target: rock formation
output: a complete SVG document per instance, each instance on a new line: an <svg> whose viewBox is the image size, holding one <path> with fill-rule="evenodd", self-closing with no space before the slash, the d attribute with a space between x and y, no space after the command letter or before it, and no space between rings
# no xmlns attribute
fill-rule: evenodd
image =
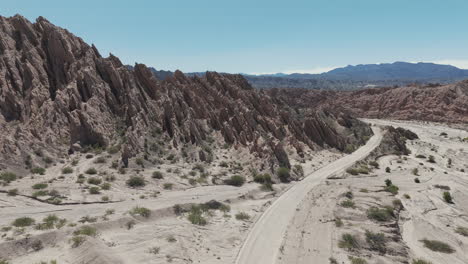
<svg viewBox="0 0 468 264"><path fill-rule="evenodd" d="M333 147L342 150L350 143L362 143L362 137L370 135L371 131L366 125L348 116L335 116L327 112L310 110L307 116L300 116L289 106L279 99L273 100L264 92L253 89L242 76L208 72L202 77L187 77L180 71L163 81L157 79L146 65L137 64L133 67L126 67L116 56L102 57L94 45L90 46L80 38L40 17L33 23L18 15L10 18L0 17L0 134L0 157L11 165L22 166L22 160L27 160L30 153L43 149L57 156L83 148L119 146L122 154L122 164L126 164L131 157L139 153L148 152L148 137L156 137L182 151L187 145L196 146L199 160L210 161L210 150L203 145L213 138L229 146L248 148L259 157L276 157L276 163L289 167L288 157L282 145L294 146L299 154L305 148ZM349 133L354 127L364 127L363 134Z"/></svg>

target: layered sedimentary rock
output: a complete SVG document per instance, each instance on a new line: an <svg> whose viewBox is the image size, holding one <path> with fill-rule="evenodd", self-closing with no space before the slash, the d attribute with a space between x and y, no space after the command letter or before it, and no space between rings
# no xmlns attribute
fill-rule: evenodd
<svg viewBox="0 0 468 264"><path fill-rule="evenodd" d="M403 87L381 88L364 89L359 91L345 92L311 90L301 89L281 90L271 91L279 96L288 97L291 104L297 104L315 108L320 107L328 109L338 109L341 111L350 112L359 117L399 119L404 120L420 120L442 122L468 123L468 80L456 83L447 85L414 85Z"/></svg>
<svg viewBox="0 0 468 264"><path fill-rule="evenodd" d="M199 160L208 160L207 153L203 148L204 143L215 135L228 146L245 147L260 157L274 157L279 165L290 166L284 146L293 146L299 154L306 148L333 147L342 150L350 143L362 143L363 136L369 136L371 132L367 126L348 116L336 117L329 113L312 111L306 116L298 116L291 107L250 86L242 76L208 72L202 77L188 77L178 70L172 77L163 81L156 79L150 69L139 63L132 68L126 67L116 56L102 57L96 47L88 45L80 38L40 17L33 24L21 16L9 17L0 17L0 154L4 161L18 162L36 149L44 149L58 156L88 146L107 147L117 143L121 144L122 160L125 164L131 156L147 150L146 138L150 135L164 137L176 150L188 145L199 146ZM363 134L349 133L354 127L364 127Z"/></svg>

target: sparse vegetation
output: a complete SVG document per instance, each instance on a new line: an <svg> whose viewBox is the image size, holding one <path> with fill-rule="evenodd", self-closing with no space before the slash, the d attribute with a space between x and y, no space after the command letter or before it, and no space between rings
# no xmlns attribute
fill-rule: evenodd
<svg viewBox="0 0 468 264"><path fill-rule="evenodd" d="M463 236L468 237L468 228L459 226L455 229L455 232Z"/></svg>
<svg viewBox="0 0 468 264"><path fill-rule="evenodd" d="M84 236L73 236L70 240L72 248L75 248L80 246L86 239Z"/></svg>
<svg viewBox="0 0 468 264"><path fill-rule="evenodd" d="M391 171L392 170L388 167L385 168L386 173L390 173Z"/></svg>
<svg viewBox="0 0 468 264"><path fill-rule="evenodd" d="M360 248L360 246L357 237L351 234L347 233L344 233L338 243L339 248L343 248L350 251Z"/></svg>
<svg viewBox="0 0 468 264"><path fill-rule="evenodd" d="M416 259L412 261L412 264L432 264L432 262L426 261L422 259Z"/></svg>
<svg viewBox="0 0 468 264"><path fill-rule="evenodd" d="M128 186L133 188L142 187L146 185L144 178L140 176L131 176L126 182L126 183Z"/></svg>
<svg viewBox="0 0 468 264"><path fill-rule="evenodd" d="M444 253L448 253L449 254L455 252L455 250L449 245L443 242L436 240L432 240L424 239L420 241L424 244L424 246L427 248L433 251Z"/></svg>
<svg viewBox="0 0 468 264"><path fill-rule="evenodd" d="M412 170L412 174L416 176L420 175L418 173L418 171L419 173L418 168L413 168Z"/></svg>
<svg viewBox="0 0 468 264"><path fill-rule="evenodd" d="M387 186L385 187L385 191L389 192L394 195L398 194L398 192L399 188L395 185L391 184L393 185Z"/></svg>
<svg viewBox="0 0 468 264"><path fill-rule="evenodd" d="M9 183L16 180L17 179L17 175L15 173L9 172L4 172L0 173L0 180L6 183Z"/></svg>
<svg viewBox="0 0 468 264"><path fill-rule="evenodd" d="M453 204L453 199L450 193L451 192L446 191L443 193L443 197L444 201L450 204Z"/></svg>
<svg viewBox="0 0 468 264"><path fill-rule="evenodd" d="M433 155L430 155L428 158L428 162L432 163L436 163L435 158Z"/></svg>
<svg viewBox="0 0 468 264"><path fill-rule="evenodd" d="M203 213L200 207L201 206L193 205L192 206L190 212L187 218L193 224L202 226L207 224L207 220L203 217Z"/></svg>
<svg viewBox="0 0 468 264"><path fill-rule="evenodd" d="M152 178L157 179L163 179L163 175L162 172L158 171L154 171L152 174Z"/></svg>
<svg viewBox="0 0 468 264"><path fill-rule="evenodd" d="M94 168L90 168L86 170L85 173L90 175L94 175L97 174L97 170Z"/></svg>
<svg viewBox="0 0 468 264"><path fill-rule="evenodd" d="M353 256L349 257L351 264L366 264L368 263L365 259L357 257L351 257Z"/></svg>
<svg viewBox="0 0 468 264"><path fill-rule="evenodd" d="M22 218L18 218L13 221L12 225L16 227L25 227L33 225L35 222L36 221L32 218L28 217L20 217Z"/></svg>
<svg viewBox="0 0 468 264"><path fill-rule="evenodd" d="M250 219L250 217L247 213L241 212L239 214L238 212L235 216L236 219L239 220L245 221L246 220Z"/></svg>
<svg viewBox="0 0 468 264"><path fill-rule="evenodd" d="M85 236L96 237L98 234L97 229L94 227L87 225L85 225L80 227L72 233L76 236L84 235Z"/></svg>
<svg viewBox="0 0 468 264"><path fill-rule="evenodd" d="M93 195L101 194L100 193L100 188L97 186L93 186L89 188L89 193Z"/></svg>
<svg viewBox="0 0 468 264"><path fill-rule="evenodd" d="M353 201L349 199L343 201L339 204L343 207L348 208L355 208L355 204L354 201Z"/></svg>
<svg viewBox="0 0 468 264"><path fill-rule="evenodd" d="M228 179L224 181L225 183L225 184L234 186L238 187L242 186L245 182L245 178L239 175L236 175L232 176Z"/></svg>
<svg viewBox="0 0 468 264"><path fill-rule="evenodd" d="M38 190L41 189L45 189L49 186L48 185L47 183L36 183L38 184L34 184L32 187L32 189Z"/></svg>
<svg viewBox="0 0 468 264"><path fill-rule="evenodd" d="M102 180L100 178L92 177L90 179L89 177L87 181L88 183L89 184L98 185L102 183Z"/></svg>
<svg viewBox="0 0 468 264"><path fill-rule="evenodd" d="M392 220L394 217L393 207L388 206L383 208L372 207L367 210L367 215L369 219L375 220L380 222L384 222Z"/></svg>
<svg viewBox="0 0 468 264"><path fill-rule="evenodd" d="M7 195L10 196L16 196L18 193L18 189L14 188L16 189L12 189L8 190Z"/></svg>
<svg viewBox="0 0 468 264"><path fill-rule="evenodd" d="M279 167L281 168L278 168L276 173L281 182L289 182L290 180L290 172L288 168L284 167Z"/></svg>
<svg viewBox="0 0 468 264"><path fill-rule="evenodd" d="M338 227L342 227L344 225L343 221L339 218L337 218L333 221L335 222L335 226Z"/></svg>
<svg viewBox="0 0 468 264"><path fill-rule="evenodd" d="M386 239L384 234L382 233L374 233L368 230L367 229L365 234L366 238L366 241L369 246L370 249L374 251L376 251L380 253L385 254L386 250Z"/></svg>
<svg viewBox="0 0 468 264"><path fill-rule="evenodd" d="M66 167L62 169L62 174L69 174L73 173L73 168L69 167Z"/></svg>
<svg viewBox="0 0 468 264"><path fill-rule="evenodd" d="M33 168L30 170L32 174L35 174L44 175L46 171L46 169L41 167L36 167L34 168Z"/></svg>
<svg viewBox="0 0 468 264"><path fill-rule="evenodd" d="M164 183L163 186L164 189L167 190L172 190L173 186L173 184L171 183Z"/></svg>
<svg viewBox="0 0 468 264"><path fill-rule="evenodd" d="M142 207L138 207L138 206L131 209L129 213L133 216L134 216L138 215L143 217L148 218L151 216L151 212L148 208Z"/></svg>
<svg viewBox="0 0 468 264"><path fill-rule="evenodd" d="M110 190L111 186L111 184L109 183L104 183L101 185L101 189L104 190Z"/></svg>

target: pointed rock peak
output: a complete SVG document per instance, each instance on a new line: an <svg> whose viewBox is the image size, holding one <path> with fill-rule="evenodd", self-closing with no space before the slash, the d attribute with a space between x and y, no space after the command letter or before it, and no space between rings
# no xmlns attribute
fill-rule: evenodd
<svg viewBox="0 0 468 264"><path fill-rule="evenodd" d="M115 56L111 53L109 53L109 59L112 63L114 66L118 68L123 66L123 65L119 58Z"/></svg>

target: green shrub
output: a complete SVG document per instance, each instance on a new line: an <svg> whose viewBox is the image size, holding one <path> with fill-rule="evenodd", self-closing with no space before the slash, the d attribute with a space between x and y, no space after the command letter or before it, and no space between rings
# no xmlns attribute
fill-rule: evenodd
<svg viewBox="0 0 468 264"><path fill-rule="evenodd" d="M242 186L245 182L245 178L239 175L235 175L233 176L232 176L228 179L224 181L225 183L225 184L238 187Z"/></svg>
<svg viewBox="0 0 468 264"><path fill-rule="evenodd" d="M0 180L5 181L3 182L9 183L16 180L17 179L17 175L11 172L2 172L0 175Z"/></svg>
<svg viewBox="0 0 468 264"><path fill-rule="evenodd" d="M270 183L272 182L270 174L266 173L262 174L256 174L254 177L254 181L258 183Z"/></svg>
<svg viewBox="0 0 468 264"><path fill-rule="evenodd" d="M14 188L16 189L12 189L8 190L7 195L10 196L16 196L18 193L18 189Z"/></svg>
<svg viewBox="0 0 468 264"><path fill-rule="evenodd" d="M464 227L458 226L455 231L457 233L463 236L468 237L468 228Z"/></svg>
<svg viewBox="0 0 468 264"><path fill-rule="evenodd" d="M100 178L92 177L87 180L88 184L98 185L102 183L102 180Z"/></svg>
<svg viewBox="0 0 468 264"><path fill-rule="evenodd" d="M302 177L303 175L304 177L304 171L302 166L298 164L297 164L293 166L293 173L297 175Z"/></svg>
<svg viewBox="0 0 468 264"><path fill-rule="evenodd" d="M86 239L84 236L73 236L70 240L72 248L75 248L80 246Z"/></svg>
<svg viewBox="0 0 468 264"><path fill-rule="evenodd" d="M443 198L445 201L446 202L450 204L453 204L453 199L450 193L451 192L445 191L443 194Z"/></svg>
<svg viewBox="0 0 468 264"><path fill-rule="evenodd" d="M97 170L94 168L90 168L86 170L85 173L90 175L94 175L97 174Z"/></svg>
<svg viewBox="0 0 468 264"><path fill-rule="evenodd" d="M138 215L147 218L149 218L151 214L151 212L148 208L142 207L137 207L139 206L135 207L129 212L132 216Z"/></svg>
<svg viewBox="0 0 468 264"><path fill-rule="evenodd" d="M115 153L119 152L120 148L120 145L113 145L115 146L110 146L107 150L108 153L111 154L117 154Z"/></svg>
<svg viewBox="0 0 468 264"><path fill-rule="evenodd" d="M415 156L417 157L416 158L424 159L427 157L425 155L419 154Z"/></svg>
<svg viewBox="0 0 468 264"><path fill-rule="evenodd" d="M100 193L100 188L96 186L93 186L89 188L89 193L93 195L101 194Z"/></svg>
<svg viewBox="0 0 468 264"><path fill-rule="evenodd" d="M420 182L419 178L415 178L414 181L416 183L420 183Z"/></svg>
<svg viewBox="0 0 468 264"><path fill-rule="evenodd" d="M351 262L351 264L366 264L368 263L365 259L357 257L349 257L349 258Z"/></svg>
<svg viewBox="0 0 468 264"><path fill-rule="evenodd" d="M436 163L435 158L433 155L430 155L428 158L428 162L432 163Z"/></svg>
<svg viewBox="0 0 468 264"><path fill-rule="evenodd" d="M343 248L352 251L350 250L354 250L360 248L360 246L358 240L354 235L348 233L344 233L338 243L339 248Z"/></svg>
<svg viewBox="0 0 468 264"><path fill-rule="evenodd" d="M109 183L104 183L101 185L101 189L106 190L110 190L111 186L111 184Z"/></svg>
<svg viewBox="0 0 468 264"><path fill-rule="evenodd" d="M126 182L126 184L130 187L134 188L138 187L142 187L146 185L144 178L140 176L131 176Z"/></svg>
<svg viewBox="0 0 468 264"><path fill-rule="evenodd" d="M420 241L424 244L424 246L427 248L433 251L444 253L452 253L456 251L449 245L441 241L424 239Z"/></svg>
<svg viewBox="0 0 468 264"><path fill-rule="evenodd" d="M352 175L358 175L359 173L359 171L355 168L350 168L346 169L346 172Z"/></svg>
<svg viewBox="0 0 468 264"><path fill-rule="evenodd" d="M167 190L172 190L173 186L173 184L171 183L164 183L163 186L164 189Z"/></svg>
<svg viewBox="0 0 468 264"><path fill-rule="evenodd" d="M399 188L396 186L392 184L393 185L387 186L386 186L384 190L388 192L389 192L394 195L398 194L398 192Z"/></svg>
<svg viewBox="0 0 468 264"><path fill-rule="evenodd" d="M377 169L379 168L379 163L376 161L371 161L370 160L369 165Z"/></svg>
<svg viewBox="0 0 468 264"><path fill-rule="evenodd" d="M246 220L250 219L250 217L247 213L241 212L239 214L238 212L235 216L236 219L239 220L245 221Z"/></svg>
<svg viewBox="0 0 468 264"><path fill-rule="evenodd" d="M385 185L388 187L392 185L392 181L390 179L386 179L385 181Z"/></svg>
<svg viewBox="0 0 468 264"><path fill-rule="evenodd" d="M20 217L22 218L18 218L13 221L12 225L16 227L24 227L33 225L35 222L36 221L32 218L28 217Z"/></svg>
<svg viewBox="0 0 468 264"><path fill-rule="evenodd" d="M105 157L99 157L95 159L94 162L96 164L102 164L107 162L107 161Z"/></svg>
<svg viewBox="0 0 468 264"><path fill-rule="evenodd" d="M413 168L412 170L412 174L416 176L418 176L418 171L419 173L418 168Z"/></svg>
<svg viewBox="0 0 468 264"><path fill-rule="evenodd" d="M390 173L391 171L392 170L388 167L385 168L386 173Z"/></svg>
<svg viewBox="0 0 468 264"><path fill-rule="evenodd" d="M88 225L85 225L80 227L72 233L74 234L72 235L78 236L82 235L86 236L95 237L98 235L97 229L93 227Z"/></svg>
<svg viewBox="0 0 468 264"><path fill-rule="evenodd" d="M335 226L338 227L342 227L344 225L343 221L339 218L337 218L333 221L335 222Z"/></svg>
<svg viewBox="0 0 468 264"><path fill-rule="evenodd" d="M32 168L31 171L30 169L31 173L36 174L44 175L46 171L46 169L44 168L38 167L34 167L36 168Z"/></svg>
<svg viewBox="0 0 468 264"><path fill-rule="evenodd" d="M386 243L387 241L384 234L382 233L374 233L368 230L367 229L365 234L366 238L366 242L368 243L370 250L376 251L380 253L385 254L386 250Z"/></svg>
<svg viewBox="0 0 468 264"><path fill-rule="evenodd" d="M278 168L276 173L281 182L289 182L290 180L290 172L288 168L284 167L279 167L281 168Z"/></svg>
<svg viewBox="0 0 468 264"><path fill-rule="evenodd" d="M207 220L203 217L203 213L200 207L195 205L192 205L190 213L187 218L193 224L202 226L207 224Z"/></svg>
<svg viewBox="0 0 468 264"><path fill-rule="evenodd" d="M155 171L154 173L153 171L152 178L159 179L163 179L163 174L159 171Z"/></svg>
<svg viewBox="0 0 468 264"><path fill-rule="evenodd" d="M416 259L412 261L412 264L432 264L432 262L426 261L422 259Z"/></svg>
<svg viewBox="0 0 468 264"><path fill-rule="evenodd" d="M227 162L225 161L221 161L223 162L220 162L219 166L222 167L227 168L229 166Z"/></svg>
<svg viewBox="0 0 468 264"><path fill-rule="evenodd" d="M69 167L66 167L62 169L62 174L69 174L73 173L73 168Z"/></svg>
<svg viewBox="0 0 468 264"><path fill-rule="evenodd" d="M372 207L367 210L367 215L369 219L375 220L381 222L389 221L393 219L394 217L393 208L389 207L380 208L374 207Z"/></svg>
<svg viewBox="0 0 468 264"><path fill-rule="evenodd" d="M35 192L31 195L34 197L38 197L45 196L49 195L49 192L45 190L40 190Z"/></svg>
<svg viewBox="0 0 468 264"><path fill-rule="evenodd" d="M49 186L48 185L47 183L36 183L38 184L34 184L32 187L32 188L37 190L40 189L45 189Z"/></svg>
<svg viewBox="0 0 468 264"><path fill-rule="evenodd" d="M355 208L355 204L354 201L350 200L350 199L346 200L345 200L340 203L341 206L347 208Z"/></svg>

